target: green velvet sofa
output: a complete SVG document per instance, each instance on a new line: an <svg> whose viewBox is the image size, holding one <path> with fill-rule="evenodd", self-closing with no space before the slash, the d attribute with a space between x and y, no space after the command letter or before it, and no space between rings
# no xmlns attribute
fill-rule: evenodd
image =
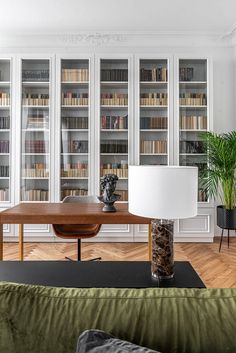
<svg viewBox="0 0 236 353"><path fill-rule="evenodd" d="M0 282L0 353L75 353L77 338L83 330L94 328L104 330L119 338L126 340L167 353L236 353L236 289L90 289L56 288L15 284Z"/></svg>

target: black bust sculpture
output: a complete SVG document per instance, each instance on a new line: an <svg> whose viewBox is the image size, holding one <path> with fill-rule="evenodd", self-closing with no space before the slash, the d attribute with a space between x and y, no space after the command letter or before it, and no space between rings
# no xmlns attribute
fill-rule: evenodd
<svg viewBox="0 0 236 353"><path fill-rule="evenodd" d="M115 201L119 200L121 196L117 194L114 193L118 179L117 175L113 174L107 174L101 178L101 182L100 182L103 192L102 196L100 196L97 198L105 204L103 208L104 213L105 212L116 212L114 205L113 205Z"/></svg>

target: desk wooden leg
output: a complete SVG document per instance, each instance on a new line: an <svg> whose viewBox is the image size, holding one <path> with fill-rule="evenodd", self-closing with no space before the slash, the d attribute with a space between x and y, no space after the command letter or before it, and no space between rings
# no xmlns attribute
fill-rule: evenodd
<svg viewBox="0 0 236 353"><path fill-rule="evenodd" d="M19 257L20 261L23 261L24 259L24 246L23 248L24 244L24 226L25 225L21 224L19 226Z"/></svg>
<svg viewBox="0 0 236 353"><path fill-rule="evenodd" d="M3 259L3 224L0 224L0 261L4 260Z"/></svg>
<svg viewBox="0 0 236 353"><path fill-rule="evenodd" d="M149 224L148 227L148 247L149 261L151 261L152 257L152 237L151 224Z"/></svg>

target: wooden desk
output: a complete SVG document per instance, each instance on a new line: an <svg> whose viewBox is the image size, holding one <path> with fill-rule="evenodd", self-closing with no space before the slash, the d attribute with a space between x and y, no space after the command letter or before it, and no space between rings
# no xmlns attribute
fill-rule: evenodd
<svg viewBox="0 0 236 353"><path fill-rule="evenodd" d="M0 260L3 260L3 224L19 224L19 256L20 260L23 260L24 254L23 248L24 236L24 224L95 224L93 223L102 224L149 224L149 260L151 257L151 229L150 225L151 219L133 215L128 212L128 204L116 204L117 213L106 213L102 212L103 205L100 203L76 204L78 203L22 203L0 213Z"/></svg>

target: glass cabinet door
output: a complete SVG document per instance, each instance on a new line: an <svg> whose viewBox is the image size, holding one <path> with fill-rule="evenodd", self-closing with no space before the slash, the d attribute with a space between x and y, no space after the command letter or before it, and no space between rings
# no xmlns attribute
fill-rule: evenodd
<svg viewBox="0 0 236 353"><path fill-rule="evenodd" d="M140 165L168 165L168 130L169 126L168 91L168 60L164 59L141 59L139 62L139 126L140 130L139 141L139 161Z"/></svg>
<svg viewBox="0 0 236 353"><path fill-rule="evenodd" d="M21 201L40 202L44 202L49 201L49 175L50 167L49 163L50 147L49 140L50 136L49 132L50 118L50 61L46 59L22 59L22 108L21 139Z"/></svg>
<svg viewBox="0 0 236 353"><path fill-rule="evenodd" d="M208 130L208 96L207 92L208 88L207 75L207 59L181 59L179 62L179 165L196 166L201 170L205 168L207 164L207 157L202 144L200 133ZM198 202L205 202L208 200L207 196L203 190L199 187L198 194Z"/></svg>
<svg viewBox="0 0 236 353"><path fill-rule="evenodd" d="M119 179L117 183L116 193L121 195L120 201L128 201L128 135L128 59L102 59L100 63L101 70L100 73L100 135L100 177L111 173L117 175Z"/></svg>
<svg viewBox="0 0 236 353"><path fill-rule="evenodd" d="M88 195L89 163L89 78L89 60L81 59L63 59L61 62L61 161L61 200L68 195Z"/></svg>
<svg viewBox="0 0 236 353"><path fill-rule="evenodd" d="M11 140L10 136L11 126L11 61L8 59L0 59L0 203L9 202L10 200L10 153L11 145L10 147Z"/></svg>

